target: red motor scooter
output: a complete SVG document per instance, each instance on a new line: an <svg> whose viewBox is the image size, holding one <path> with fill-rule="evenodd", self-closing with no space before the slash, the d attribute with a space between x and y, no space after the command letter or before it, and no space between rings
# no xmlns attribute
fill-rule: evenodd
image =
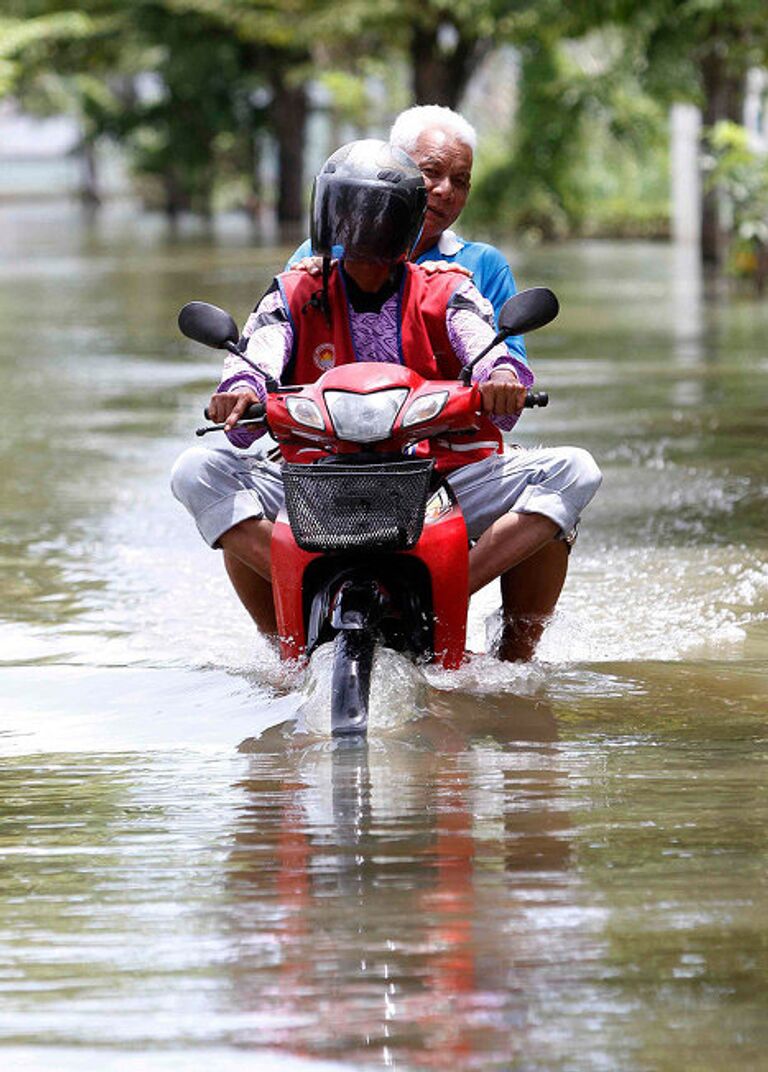
<svg viewBox="0 0 768 1072"><path fill-rule="evenodd" d="M274 525L271 549L273 588L282 655L286 660L307 657L320 645L335 642L331 697L331 729L334 736L366 733L374 648L380 644L453 669L464 659L468 602L468 538L461 510L444 475L462 455L451 448L481 428L481 393L470 381L472 366L508 335L524 334L553 320L560 308L552 291L536 287L511 297L500 312L497 338L453 381L427 380L402 365L374 362L345 363L324 373L313 384L283 387L267 378L268 403L251 406L239 428L266 424L282 455L286 502ZM178 315L181 332L200 343L237 352L239 332L230 314L205 303L192 301ZM526 406L547 405L548 395L528 392ZM217 425L199 429L197 435L224 428Z"/></svg>

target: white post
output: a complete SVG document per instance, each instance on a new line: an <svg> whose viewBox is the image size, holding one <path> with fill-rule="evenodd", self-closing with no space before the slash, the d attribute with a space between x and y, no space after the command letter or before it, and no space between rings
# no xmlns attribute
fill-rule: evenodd
<svg viewBox="0 0 768 1072"><path fill-rule="evenodd" d="M699 155L699 146L701 130L701 112L695 105L678 103L672 106L670 117L670 128L671 144L670 148L672 223L672 237L675 242L689 244L699 244L701 233L702 193Z"/></svg>
<svg viewBox="0 0 768 1072"><path fill-rule="evenodd" d="M768 71L764 68L753 68L748 71L747 78L747 87L744 108L744 125L749 133L751 146L756 152L763 153L768 152L768 92Z"/></svg>

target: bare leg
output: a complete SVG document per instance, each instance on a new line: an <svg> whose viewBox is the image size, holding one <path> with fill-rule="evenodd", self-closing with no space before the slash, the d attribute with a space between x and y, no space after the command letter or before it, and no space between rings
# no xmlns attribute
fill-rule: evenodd
<svg viewBox="0 0 768 1072"><path fill-rule="evenodd" d="M272 585L253 569L225 551L223 556L225 567L231 582L240 600L261 632L269 636L276 635L277 627L272 589Z"/></svg>
<svg viewBox="0 0 768 1072"><path fill-rule="evenodd" d="M560 530L552 520L540 514L522 514L513 512L503 516L487 529L470 553L470 595L501 574L504 624L497 654L504 661L529 660L532 656L547 620L553 610L563 585L567 568L567 548L564 542L553 539Z"/></svg>
<svg viewBox="0 0 768 1072"><path fill-rule="evenodd" d="M225 567L238 596L260 630L269 635L276 634L276 623L270 576L270 546L272 522L251 518L239 523L223 534L219 542L224 552Z"/></svg>
<svg viewBox="0 0 768 1072"><path fill-rule="evenodd" d="M501 517L486 530L472 549L469 558L469 591L471 595L500 575L528 558L554 539L560 529L555 522L541 514L532 513L528 514L511 512Z"/></svg>
<svg viewBox="0 0 768 1072"><path fill-rule="evenodd" d="M552 540L522 563L508 570L500 578L501 585L503 624L497 654L503 661L530 661L543 631L553 612L565 580L569 558L567 544L561 540Z"/></svg>

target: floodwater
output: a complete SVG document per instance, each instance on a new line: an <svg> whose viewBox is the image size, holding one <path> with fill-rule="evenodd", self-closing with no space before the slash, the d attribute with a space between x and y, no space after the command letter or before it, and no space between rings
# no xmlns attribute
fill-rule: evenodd
<svg viewBox="0 0 768 1072"><path fill-rule="evenodd" d="M177 307L196 297L229 307L241 322L288 250L254 246L240 222L226 221L211 238L193 230L169 238L160 224L116 210L89 224L68 208L17 207L0 212L0 454L2 458L0 958L0 1059L5 1070L187 1070L396 1068L400 1069L641 1070L765 1068L768 1049L768 766L766 456L768 303L702 281L691 258L664 245L592 243L511 253L521 285L548 284L561 296L562 317L528 344L549 408L524 417L521 441L584 444L603 465L604 487L586 516L560 608L531 667L504 666L482 653L493 628L494 591L482 592L472 610L470 641L477 654L460 672L416 674L398 660L383 660L376 686L377 723L367 748L334 748L323 731L327 668L321 657L307 674L280 665L229 594L218 555L206 549L168 490L167 470L188 443L218 372L219 356L183 341L174 330ZM297 713L310 733L293 733Z"/></svg>

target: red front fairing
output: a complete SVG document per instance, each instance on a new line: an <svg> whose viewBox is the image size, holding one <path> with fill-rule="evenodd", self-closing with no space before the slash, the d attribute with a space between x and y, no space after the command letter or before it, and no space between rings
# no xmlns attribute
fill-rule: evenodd
<svg viewBox="0 0 768 1072"><path fill-rule="evenodd" d="M325 402L325 391L341 391L363 395L400 387L408 389L408 398L395 421L389 438L365 446L372 453L398 453L415 449L419 455L434 457L438 472L446 472L500 449L501 441L498 431L480 412L480 395L476 386L466 386L456 381L426 380L409 368L386 363L362 362L357 364L346 364L329 370L313 383L294 388L280 390L268 396L268 421L271 434L279 442L282 455L288 462L309 463L332 454L342 455L360 452L361 443L344 441L337 435ZM437 417L412 425L403 424L409 406L419 399L445 391L448 399ZM323 429L299 425L288 410L289 400L304 397L315 403L323 419ZM448 449L440 437L447 437L460 445L457 450ZM479 453L467 453L477 439Z"/></svg>
<svg viewBox="0 0 768 1072"><path fill-rule="evenodd" d="M429 454L439 473L476 459L468 454L467 437L482 440L486 434L478 389L455 381L427 380L407 367L367 362L341 365L326 372L315 382L298 387L280 389L268 396L267 415L270 429L286 461L307 464L334 456L365 453L369 459L382 455ZM429 507L420 539L412 549L394 553L397 584L406 599L424 600L424 613L430 615L433 658L447 668L457 668L464 658L468 601L468 538L461 509L449 498L432 516ZM322 572L322 559L345 565L343 552L330 555L301 550L294 537L284 510L274 524L271 553L274 597L283 659L298 659L306 655L309 608L316 579ZM324 396L329 391L364 395L404 387L408 393L393 422L387 439L364 444L339 438ZM374 549L364 554L364 568L380 566L386 585L386 568L393 569L393 553L378 558ZM418 413L433 414L408 425L410 406L423 399L427 407ZM430 411L430 396L441 393L446 397L440 409ZM314 424L295 419L304 399L310 404L303 412ZM409 572L405 559L417 559ZM496 443L477 444L494 450ZM453 453L451 441L460 444Z"/></svg>
<svg viewBox="0 0 768 1072"><path fill-rule="evenodd" d="M432 594L434 659L450 670L459 667L464 656L468 602L468 559L466 527L460 509L454 505L436 521L425 524L421 537L412 549L400 554L420 559L430 574ZM299 659L306 653L306 630L304 590L304 575L311 562L324 556L302 550L296 543L285 513L281 511L274 526L271 546L274 593L278 630L281 641L281 654L284 659Z"/></svg>

